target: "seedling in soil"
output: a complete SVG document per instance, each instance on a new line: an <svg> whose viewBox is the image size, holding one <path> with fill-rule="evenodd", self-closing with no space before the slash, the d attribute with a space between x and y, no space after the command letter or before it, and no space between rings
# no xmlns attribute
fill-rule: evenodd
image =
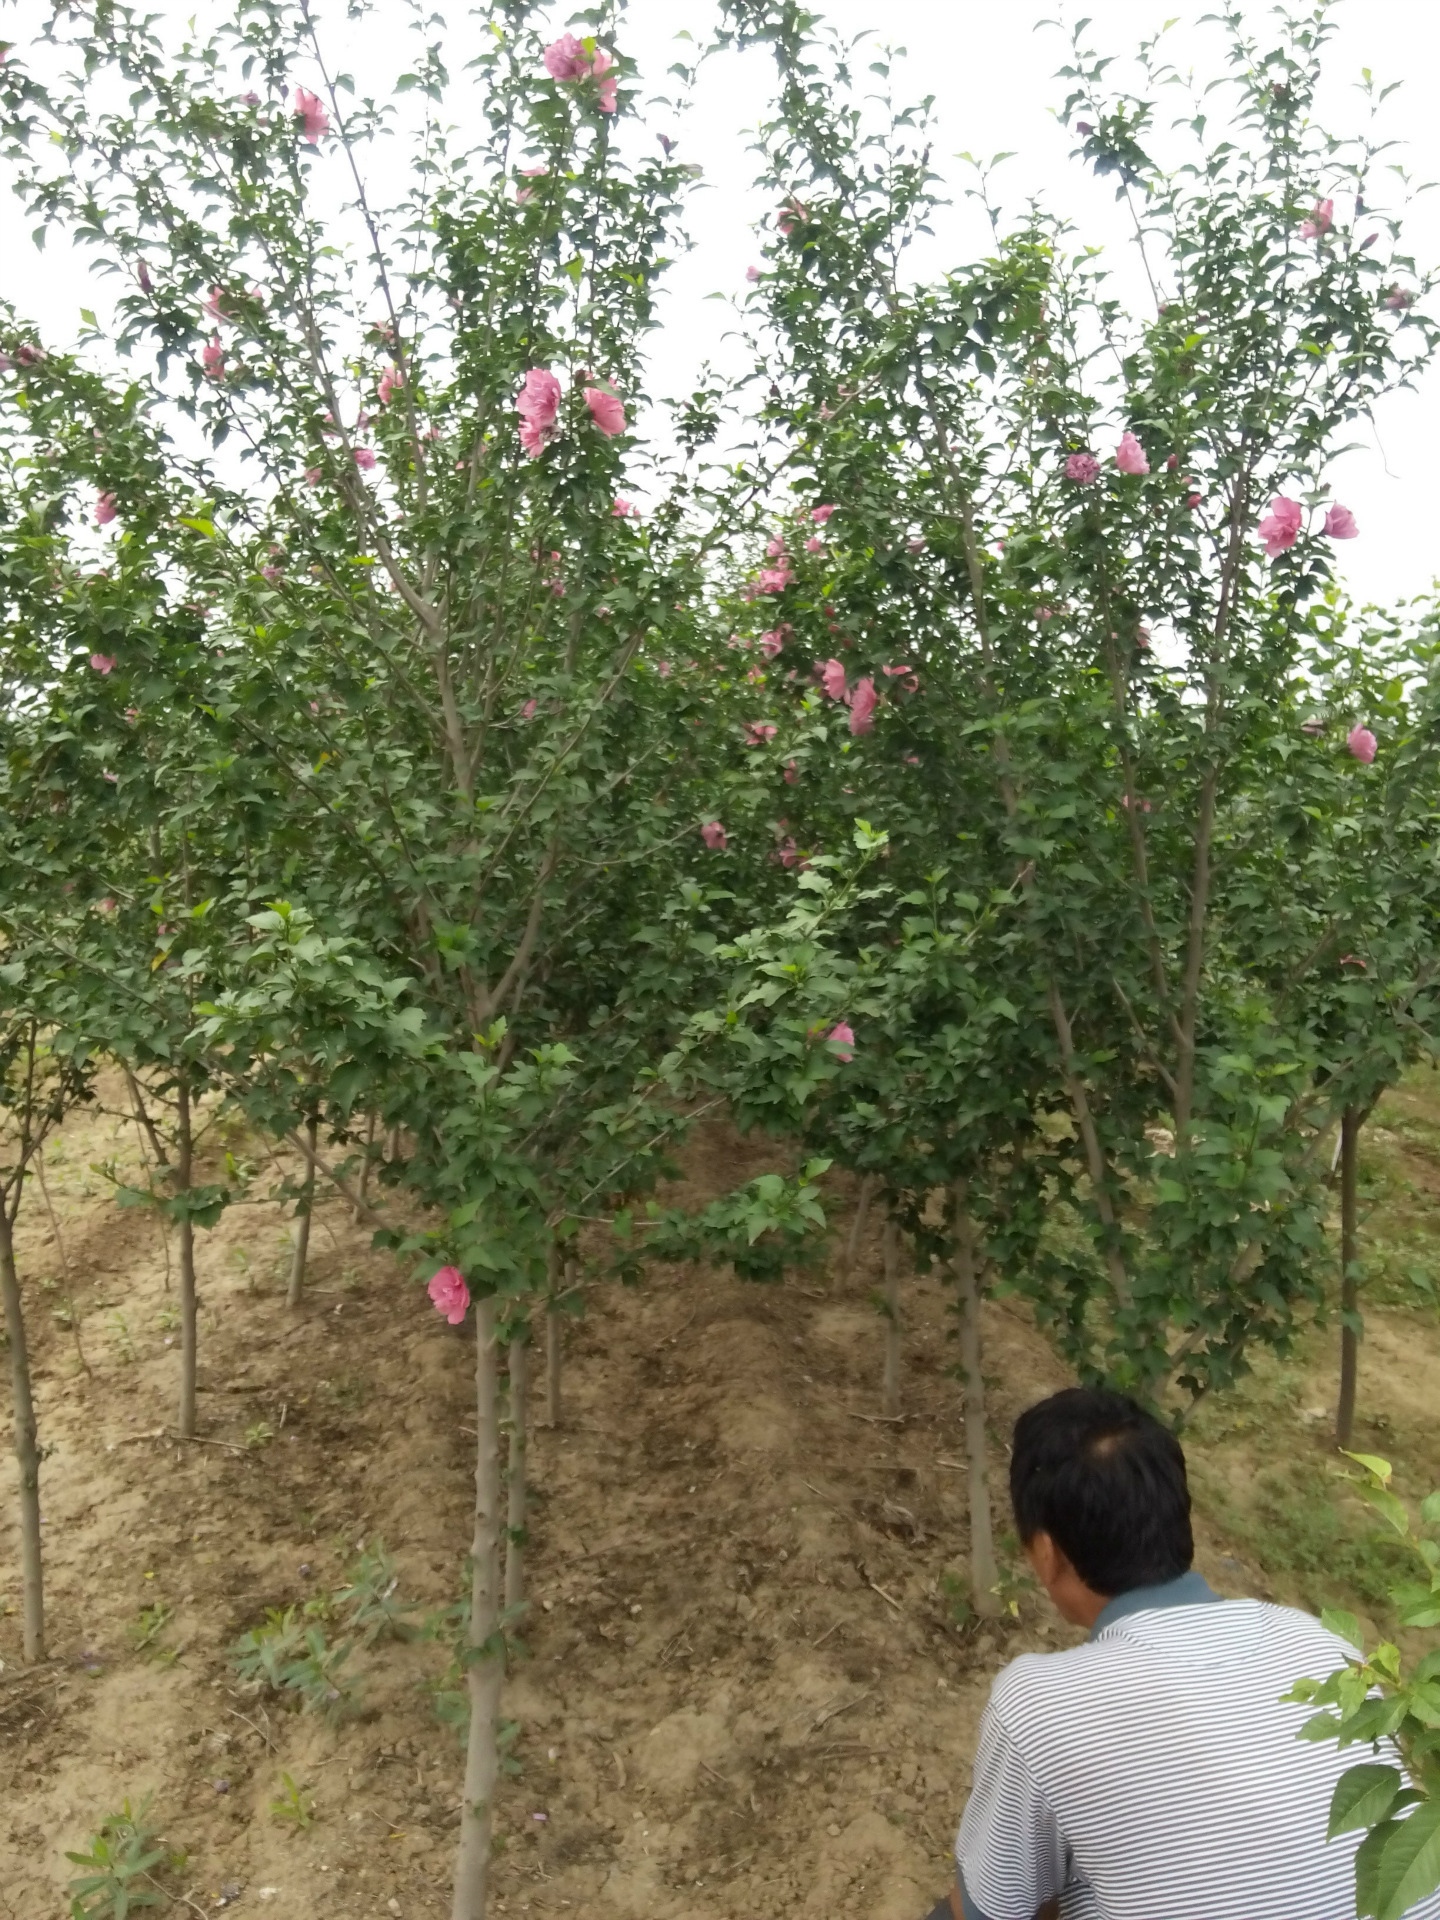
<svg viewBox="0 0 1440 1920"><path fill-rule="evenodd" d="M177 1307L167 1306L161 1309L157 1316L157 1326L162 1333L172 1333L178 1330L181 1324L181 1318Z"/></svg>
<svg viewBox="0 0 1440 1920"><path fill-rule="evenodd" d="M158 1638L173 1617L173 1609L161 1601L150 1606L142 1607L127 1628L127 1636L137 1653L148 1653L172 1662L176 1656L174 1651L157 1646Z"/></svg>
<svg viewBox="0 0 1440 1920"><path fill-rule="evenodd" d="M406 1618L416 1610L413 1603L398 1596L398 1572L382 1541L378 1539L346 1569L346 1583L331 1596L336 1610L347 1616L347 1628L367 1647L382 1638L411 1638L418 1631Z"/></svg>
<svg viewBox="0 0 1440 1920"><path fill-rule="evenodd" d="M159 1841L159 1830L149 1820L152 1796L147 1795L133 1812L128 1798L119 1813L108 1815L91 1838L88 1852L67 1852L66 1859L87 1871L71 1879L65 1890L70 1897L70 1920L124 1920L137 1909L170 1906L170 1897L154 1882L152 1870L167 1860L166 1848Z"/></svg>
<svg viewBox="0 0 1440 1920"><path fill-rule="evenodd" d="M275 1819L290 1826L296 1832L308 1829L313 1823L316 1809L314 1800L309 1797L309 1783L297 1784L289 1773L285 1772L281 1775L282 1786L280 1794L269 1803L269 1810Z"/></svg>
<svg viewBox="0 0 1440 1920"><path fill-rule="evenodd" d="M110 1315L110 1326L122 1361L126 1363L134 1363L138 1358L125 1316L117 1311Z"/></svg>
<svg viewBox="0 0 1440 1920"><path fill-rule="evenodd" d="M247 1428L244 1434L244 1444L248 1449L260 1449L267 1445L275 1436L275 1431L268 1421L261 1419Z"/></svg>
<svg viewBox="0 0 1440 1920"><path fill-rule="evenodd" d="M356 1705L355 1687L341 1671L353 1648L348 1638L330 1646L320 1625L304 1626L293 1607L281 1612L268 1610L265 1623L241 1636L231 1648L232 1667L239 1678L251 1686L293 1698L305 1712L318 1712L331 1721L341 1718Z"/></svg>

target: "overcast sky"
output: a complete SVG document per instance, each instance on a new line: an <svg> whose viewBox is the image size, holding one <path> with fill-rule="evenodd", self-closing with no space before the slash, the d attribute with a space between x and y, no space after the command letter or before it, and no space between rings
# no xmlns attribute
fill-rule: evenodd
<svg viewBox="0 0 1440 1920"><path fill-rule="evenodd" d="M962 263L985 244L963 196L966 168L956 155L1013 152L999 176L1012 205L1036 192L1122 261L1125 240L1111 192L1068 159L1071 141L1053 117L1066 91L1054 73L1067 54L1063 35L1033 23L1056 4L965 4L963 0L836 0L823 11L848 35L868 30L910 54L896 93L935 95L935 164L956 186L955 205L940 217L928 267ZM755 221L770 208L749 189L756 162L746 149L771 76L760 52L706 64L691 112L677 128L683 157L705 168L688 224L697 244L669 280L666 327L657 343L656 391L681 390L706 354L722 354L729 309L706 296L742 291L746 266L759 257ZM1440 375L1430 374L1417 394L1396 396L1361 434L1366 444L1336 465L1333 490L1359 517L1362 537L1336 550L1336 560L1357 597L1385 601L1426 591L1440 567L1434 528L1440 515ZM1323 114L1338 131L1359 130L1365 111L1353 85L1367 66L1380 82L1404 82L1388 103L1386 125L1400 145L1395 156L1420 180L1440 179L1440 119L1433 94L1440 52L1440 11L1433 0L1342 0ZM84 261L54 243L37 255L20 208L0 199L0 246L5 292L58 343L77 327L79 305L101 306ZM1213 7L1200 0L1090 0L1091 39L1105 50L1125 55L1175 14L1172 59L1213 75L1221 70L1222 41L1215 28L1194 24ZM713 23L714 7L694 0L632 0L621 41L660 92L682 28L703 43ZM1422 265L1440 257L1440 195L1422 196L1409 229L1410 248ZM24 43L49 8L37 0L0 0L0 36ZM339 41L349 38L339 0L324 1ZM356 80L381 91L386 75L360 67ZM177 19L213 11L203 4L175 9ZM1271 8L1249 8L1261 34ZM450 104L460 118L464 75Z"/></svg>

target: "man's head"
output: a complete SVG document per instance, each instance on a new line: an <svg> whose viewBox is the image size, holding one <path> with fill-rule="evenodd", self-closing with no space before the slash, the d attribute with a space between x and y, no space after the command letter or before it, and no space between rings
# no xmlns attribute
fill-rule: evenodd
<svg viewBox="0 0 1440 1920"><path fill-rule="evenodd" d="M1016 1422L1010 1474L1011 1495L1018 1533L1037 1572L1065 1616L1089 1625L1103 1601L1133 1589L1174 1580L1190 1568L1194 1553L1184 1455L1174 1435L1127 1396L1095 1389L1066 1389L1028 1409Z"/></svg>

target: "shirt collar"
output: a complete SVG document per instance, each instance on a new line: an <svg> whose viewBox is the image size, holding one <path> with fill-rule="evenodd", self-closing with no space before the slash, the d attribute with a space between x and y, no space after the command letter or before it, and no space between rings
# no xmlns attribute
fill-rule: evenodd
<svg viewBox="0 0 1440 1920"><path fill-rule="evenodd" d="M1093 1640L1118 1621L1132 1614L1152 1609L1194 1605L1217 1601L1223 1597L1214 1592L1201 1574L1193 1569L1171 1581L1130 1590L1110 1599L1095 1620L1089 1638Z"/></svg>

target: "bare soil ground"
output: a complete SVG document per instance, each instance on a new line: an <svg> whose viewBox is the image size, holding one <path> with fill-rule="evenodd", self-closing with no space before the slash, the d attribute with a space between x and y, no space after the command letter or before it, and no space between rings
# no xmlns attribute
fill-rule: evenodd
<svg viewBox="0 0 1440 1920"><path fill-rule="evenodd" d="M789 1913L917 1920L942 1892L988 1682L1005 1659L1073 1637L1032 1594L997 1628L957 1619L952 1590L966 1575L964 1433L946 1293L932 1280L907 1285L903 1420L878 1422L882 1324L870 1295L880 1251L872 1230L853 1278L762 1289L707 1272L656 1269L642 1289L596 1288L568 1338L563 1425L532 1441L531 1620L506 1699L519 1730L500 1812L497 1910L659 1920L766 1920ZM460 1786L461 1749L428 1694L446 1658L434 1642L382 1643L356 1657L362 1710L337 1727L254 1699L233 1678L226 1649L265 1612L333 1591L360 1543L383 1537L415 1602L436 1609L459 1596L472 1488L472 1349L330 1197L317 1208L307 1303L297 1315L284 1308L285 1225L272 1205L235 1206L202 1242L201 1445L173 1438L178 1360L161 1238L151 1218L117 1208L97 1164L139 1167L132 1128L92 1113L72 1121L45 1164L65 1254L36 1194L21 1236L41 1416L51 1662L21 1666L11 1467L0 1478L0 1911L20 1920L63 1920L68 1861L106 1814L150 1791L168 1843L185 1854L172 1911L365 1920L444 1913ZM1325 1418L1333 1393L1332 1333L1318 1332L1198 1418L1191 1453L1200 1501L1200 1565L1222 1591L1367 1601L1363 1532L1334 1534ZM1421 1293L1403 1290L1370 1312L1359 1443L1392 1454L1413 1487L1436 1483L1440 1323ZM1440 1186L1434 1099L1428 1085L1395 1097L1372 1161L1397 1261L1427 1239ZM997 1482L1014 1413L1066 1377L1022 1307L990 1303L984 1328ZM768 1163L761 1151L714 1127L694 1137L678 1198L717 1193ZM286 1774L316 1810L303 1830L272 1811ZM139 1648L141 1609L174 1609L150 1647ZM64 1320L72 1290L88 1375ZM1320 1529L1306 1567L1305 1526Z"/></svg>

